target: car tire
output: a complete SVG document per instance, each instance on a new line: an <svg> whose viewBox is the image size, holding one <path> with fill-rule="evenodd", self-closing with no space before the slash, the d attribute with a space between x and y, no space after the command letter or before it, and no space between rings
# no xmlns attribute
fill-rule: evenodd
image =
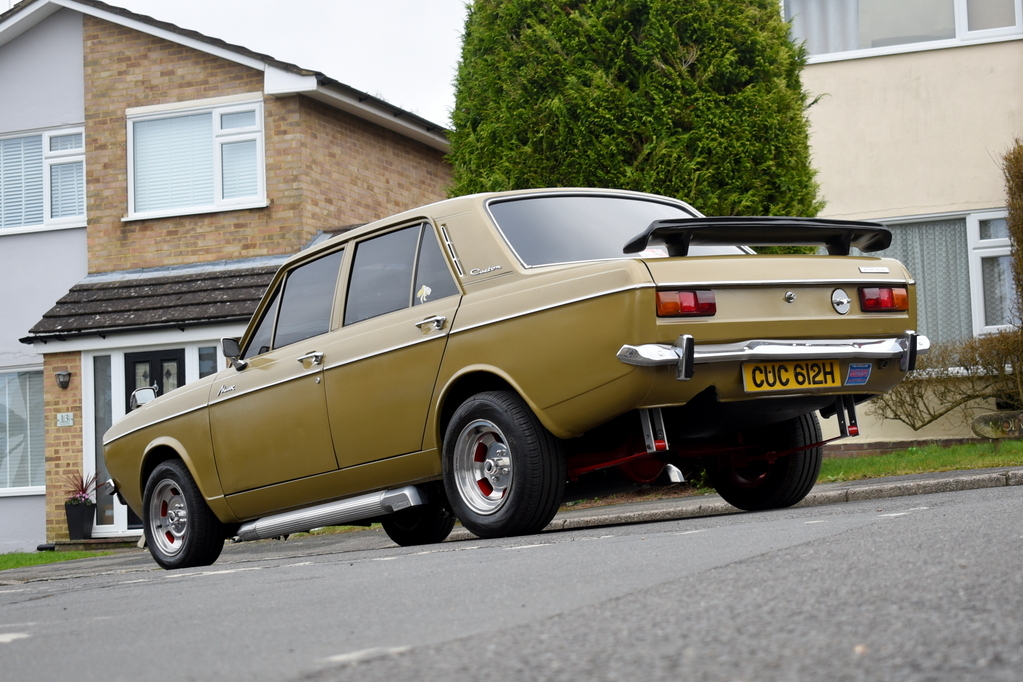
<svg viewBox="0 0 1023 682"><path fill-rule="evenodd" d="M772 463L765 460L738 463L731 458L723 458L710 468L710 482L725 501L740 509L751 511L789 507L801 501L812 489L820 472L822 457L822 446L816 446L781 456ZM809 413L773 426L765 432L765 451L782 451L822 442L819 423L814 413Z"/></svg>
<svg viewBox="0 0 1023 682"><path fill-rule="evenodd" d="M381 519L381 524L390 539L400 546L413 546L443 542L449 535L456 520L453 514L442 504L429 503L401 510Z"/></svg>
<svg viewBox="0 0 1023 682"><path fill-rule="evenodd" d="M490 391L477 394L467 400L456 410L447 427L443 444L443 473L445 490L454 514L471 533L484 538L530 534L541 531L554 516L563 496L566 474L562 443L546 429L518 395L509 391Z"/></svg>
<svg viewBox="0 0 1023 682"><path fill-rule="evenodd" d="M179 460L168 460L158 465L147 480L143 500L143 524L147 545L155 561L165 569L173 569L209 565L215 562L223 548L225 538L224 527L207 505L185 464Z"/></svg>

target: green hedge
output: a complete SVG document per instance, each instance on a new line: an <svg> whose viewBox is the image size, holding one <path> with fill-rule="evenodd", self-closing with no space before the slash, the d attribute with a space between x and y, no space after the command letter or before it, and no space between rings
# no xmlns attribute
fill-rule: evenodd
<svg viewBox="0 0 1023 682"><path fill-rule="evenodd" d="M709 215L816 215L822 205L810 163L806 111L809 103L799 78L807 53L791 43L776 0L476 0L469 10L457 84L450 160L455 171L451 195L542 186L597 186L656 192L684 199Z"/></svg>

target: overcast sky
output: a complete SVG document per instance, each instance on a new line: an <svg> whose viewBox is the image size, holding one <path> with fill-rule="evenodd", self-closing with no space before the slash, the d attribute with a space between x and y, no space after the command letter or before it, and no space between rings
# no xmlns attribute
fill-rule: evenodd
<svg viewBox="0 0 1023 682"><path fill-rule="evenodd" d="M317 71L441 125L450 126L450 112L453 107L453 83L459 58L466 0L104 0L110 4L150 16ZM12 0L0 0L0 7L5 9L16 3Z"/></svg>

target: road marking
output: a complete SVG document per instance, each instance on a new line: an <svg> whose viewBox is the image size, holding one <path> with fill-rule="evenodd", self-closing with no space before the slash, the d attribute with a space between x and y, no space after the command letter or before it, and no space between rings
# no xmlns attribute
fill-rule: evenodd
<svg viewBox="0 0 1023 682"><path fill-rule="evenodd" d="M371 559L374 561L386 561L395 560L399 557L395 557L391 556L392 557L384 557Z"/></svg>
<svg viewBox="0 0 1023 682"><path fill-rule="evenodd" d="M516 550L521 549L541 547L548 546L553 543L541 543L539 544L526 545L522 546L509 547L503 548L506 550Z"/></svg>
<svg viewBox="0 0 1023 682"><path fill-rule="evenodd" d="M888 518L904 516L909 514L909 512L901 512L899 513L880 514L878 518Z"/></svg>
<svg viewBox="0 0 1023 682"><path fill-rule="evenodd" d="M314 562L309 561L307 562L303 562L285 565L284 567L298 567L302 566L313 565Z"/></svg>
<svg viewBox="0 0 1023 682"><path fill-rule="evenodd" d="M132 584L148 582L151 580L149 579L137 579L139 580L123 581L117 584Z"/></svg>
<svg viewBox="0 0 1023 682"><path fill-rule="evenodd" d="M813 520L811 521L807 521L803 523L808 524L806 525L813 524L825 523L828 521L824 520Z"/></svg>
<svg viewBox="0 0 1023 682"><path fill-rule="evenodd" d="M260 570L264 567L250 567L234 569L227 569L216 571L209 571L200 573L200 575L218 575L229 574L238 572Z"/></svg>
<svg viewBox="0 0 1023 682"><path fill-rule="evenodd" d="M707 529L700 529L698 530L693 530L681 532L676 533L676 535L686 535L699 533L706 532Z"/></svg>
<svg viewBox="0 0 1023 682"><path fill-rule="evenodd" d="M353 663L389 655L396 655L402 653L411 649L410 645L400 647L379 647L366 649L333 656L323 659L325 662L336 663Z"/></svg>
<svg viewBox="0 0 1023 682"><path fill-rule="evenodd" d="M185 573L171 574L164 577L168 578L193 577L197 576L220 575L246 571L262 570L264 567L259 566L255 567L251 567L232 569L225 569L217 571L206 571Z"/></svg>
<svg viewBox="0 0 1023 682"><path fill-rule="evenodd" d="M26 633L0 633L0 644L5 644L10 643L16 640L29 638L31 636Z"/></svg>

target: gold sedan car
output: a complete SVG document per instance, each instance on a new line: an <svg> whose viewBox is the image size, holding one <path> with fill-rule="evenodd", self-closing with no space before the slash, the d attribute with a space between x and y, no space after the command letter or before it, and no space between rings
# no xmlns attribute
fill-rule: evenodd
<svg viewBox="0 0 1023 682"><path fill-rule="evenodd" d="M899 261L849 254L885 249L892 236L878 224L803 218L706 218L684 202L664 197L616 190L550 189L475 195L443 201L349 231L292 258L279 270L241 339L223 340L230 367L156 399L152 389L139 389L138 407L105 434L105 455L113 489L142 517L149 548L159 565L169 568L212 564L228 536L244 540L275 537L324 525L380 520L391 539L402 545L440 542L457 520L479 537L538 533L567 497L682 480L683 472L700 466L725 500L746 511L794 505L809 492L819 471L823 441L816 414L838 415L842 435L856 434L855 404L895 387L930 343L915 333L914 282ZM748 245L817 245L822 255L757 255Z"/></svg>

